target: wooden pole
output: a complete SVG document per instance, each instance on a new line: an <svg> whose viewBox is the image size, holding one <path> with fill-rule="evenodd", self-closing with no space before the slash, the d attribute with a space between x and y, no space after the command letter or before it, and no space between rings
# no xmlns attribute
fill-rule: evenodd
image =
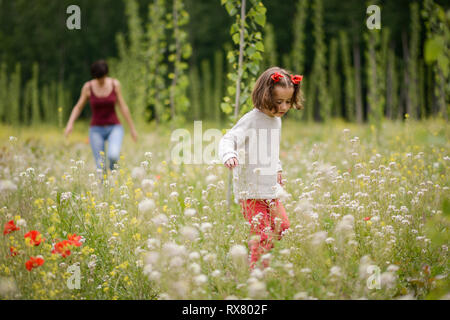
<svg viewBox="0 0 450 320"><path fill-rule="evenodd" d="M236 121L239 113L239 107L241 83L243 59L244 49L245 44L244 39L245 22L246 0L241 0L241 16L239 52L238 67L238 74L236 82L236 90L235 103L234 118ZM231 203L231 198L232 176L232 168L229 173L228 181L229 181L227 196L227 202L228 212L230 211Z"/></svg>

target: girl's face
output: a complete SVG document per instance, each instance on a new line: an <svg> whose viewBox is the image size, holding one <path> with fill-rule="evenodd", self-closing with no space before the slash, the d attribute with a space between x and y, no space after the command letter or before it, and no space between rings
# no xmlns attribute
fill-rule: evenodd
<svg viewBox="0 0 450 320"><path fill-rule="evenodd" d="M273 100L278 109L277 113L273 114L273 116L282 117L292 106L292 100L294 92L294 88L290 87L286 88L281 86L275 86L273 90Z"/></svg>

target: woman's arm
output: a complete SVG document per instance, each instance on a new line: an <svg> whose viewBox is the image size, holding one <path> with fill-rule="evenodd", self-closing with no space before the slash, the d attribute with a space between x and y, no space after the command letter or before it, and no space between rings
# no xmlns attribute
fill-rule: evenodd
<svg viewBox="0 0 450 320"><path fill-rule="evenodd" d="M121 112L126 120L129 126L131 135L134 141L137 141L137 133L135 129L133 121L130 114L129 109L122 95L121 90L120 82L116 79L115 80L115 86L119 104L119 108Z"/></svg>
<svg viewBox="0 0 450 320"><path fill-rule="evenodd" d="M85 83L81 91L80 97L78 101L74 107L71 113L70 117L66 126L64 134L66 137L72 132L74 123L81 113L87 101L88 97L88 89L89 91L88 83Z"/></svg>

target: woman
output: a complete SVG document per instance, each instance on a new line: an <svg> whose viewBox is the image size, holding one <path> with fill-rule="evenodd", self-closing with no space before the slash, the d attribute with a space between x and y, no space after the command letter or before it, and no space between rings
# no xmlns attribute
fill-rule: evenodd
<svg viewBox="0 0 450 320"><path fill-rule="evenodd" d="M137 142L137 134L128 107L123 98L121 91L120 82L116 79L107 77L108 71L108 64L103 60L98 60L91 65L91 74L94 79L87 82L83 85L80 98L73 109L64 133L66 137L72 132L74 123L82 111L88 99L89 99L92 112L92 118L89 130L89 139L96 163L97 169L102 169L106 174L106 165L101 154L105 149L105 142L108 141L108 150L107 155L110 170L114 170L114 164L118 161L124 132L123 128L115 112L115 104L118 99L120 109L129 126L131 135L134 141Z"/></svg>

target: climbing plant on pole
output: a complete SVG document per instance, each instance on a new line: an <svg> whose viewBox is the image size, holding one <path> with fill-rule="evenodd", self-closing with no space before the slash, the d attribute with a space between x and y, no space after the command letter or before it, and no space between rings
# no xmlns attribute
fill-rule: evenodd
<svg viewBox="0 0 450 320"><path fill-rule="evenodd" d="M326 53L327 49L325 43L325 35L323 29L323 5L322 0L314 0L311 5L313 14L312 14L314 45L314 60L312 69L313 81L309 86L309 104L305 107L311 109L307 111L307 118L309 122L313 115L311 113L315 106L316 97L319 104L319 113L322 120L327 121L331 116L331 100L329 97L327 86L328 88L326 73Z"/></svg>
<svg viewBox="0 0 450 320"><path fill-rule="evenodd" d="M188 41L188 35L183 27L187 25L189 21L189 15L185 8L182 0L174 0L173 2L172 13L167 14L167 29L173 30L172 37L170 37L169 50L169 56L168 56L170 72L168 76L171 81L169 97L170 101L171 119L174 120L184 115L188 108L189 104L189 100L186 93L189 82L188 76L185 71L188 67L187 59L191 56L192 49Z"/></svg>
<svg viewBox="0 0 450 320"><path fill-rule="evenodd" d="M165 22L164 20L166 12L165 5L165 0L154 0L154 2L149 5L149 11L148 15L149 21L147 25L147 45L146 52L147 74L147 83L148 87L147 94L147 101L149 105L154 107L154 114L156 122L161 122L167 119L164 109L165 104L164 103L168 98L168 93L165 84L165 78L167 70L167 66L164 62L164 55L166 51Z"/></svg>
<svg viewBox="0 0 450 320"><path fill-rule="evenodd" d="M435 98L436 96L439 112L441 117L448 121L449 108L447 102L450 98L450 42L450 18L445 13L444 9L432 0L424 0L423 5L422 16L425 20L426 32L426 39L424 49L424 55L425 63L432 66L434 75L435 87Z"/></svg>
<svg viewBox="0 0 450 320"><path fill-rule="evenodd" d="M307 18L308 2L307 0L297 0L296 11L293 24L293 48L291 53L292 61L292 68L295 73L304 73L305 47L305 27Z"/></svg>
<svg viewBox="0 0 450 320"><path fill-rule="evenodd" d="M261 30L264 26L266 21L266 9L262 2L257 0L250 0L249 3L245 0L221 0L221 4L224 5L227 11L230 16L236 16L236 20L231 27L230 33L234 44L238 45L238 49L231 49L227 55L228 62L233 66L232 72L228 74L228 78L235 83L227 88L228 95L224 97L221 107L222 111L228 115L234 114L230 118L236 122L239 115L247 112L252 108L251 92L259 70L260 63L263 58L264 47ZM229 181L227 196L228 211L230 207L232 174L230 170L228 182ZM250 3L250 9L246 12L246 5ZM233 108L233 100L234 102L234 111Z"/></svg>
<svg viewBox="0 0 450 320"><path fill-rule="evenodd" d="M234 83L227 88L228 95L224 97L221 107L222 111L228 115L232 115L231 120L237 120L238 116L243 114L251 109L252 104L251 99L251 91L259 71L260 63L263 58L264 47L261 30L264 26L266 21L266 9L262 2L257 0L221 0L230 16L235 16L236 20L231 27L230 32L233 42L239 48L231 49L227 54L227 60L233 67L233 71L226 76ZM246 11L248 3L250 6L250 10Z"/></svg>

